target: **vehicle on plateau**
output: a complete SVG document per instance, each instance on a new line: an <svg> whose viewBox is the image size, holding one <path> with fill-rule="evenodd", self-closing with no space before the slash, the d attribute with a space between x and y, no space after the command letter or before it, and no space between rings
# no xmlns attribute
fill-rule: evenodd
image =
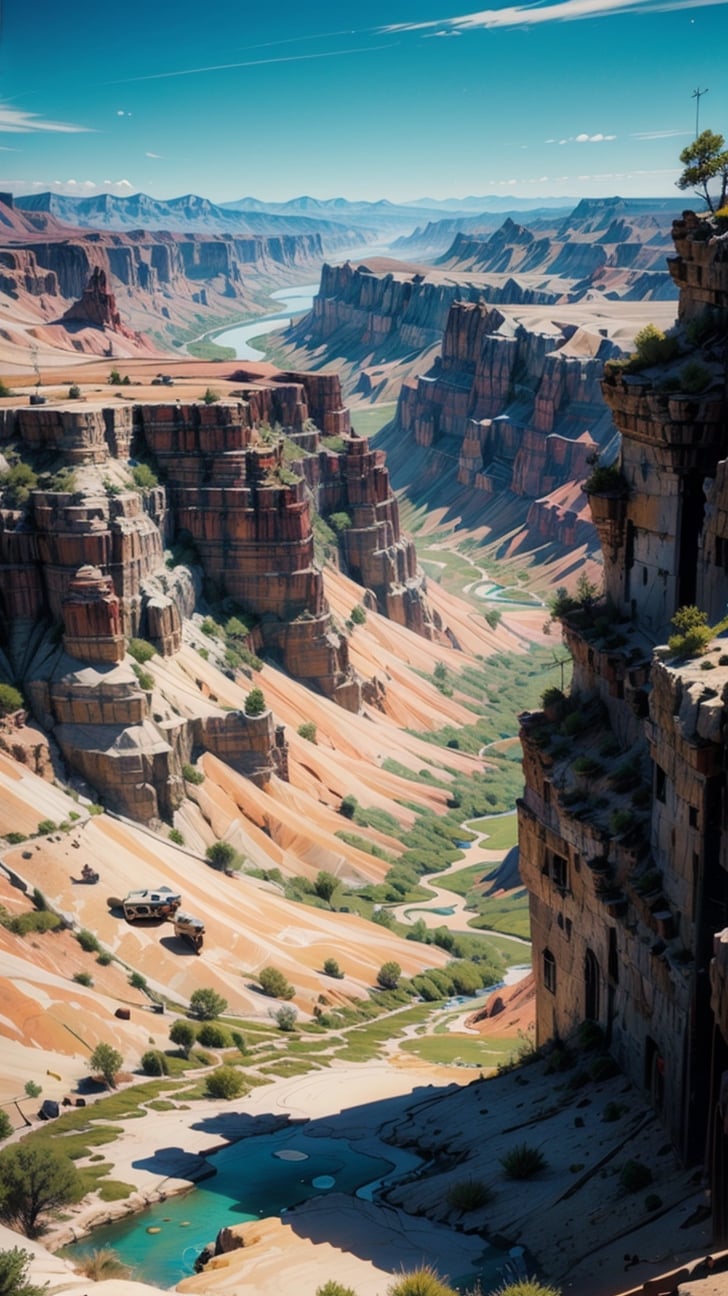
<svg viewBox="0 0 728 1296"><path fill-rule="evenodd" d="M174 916L174 928L175 934L188 942L198 955L201 951L204 939L205 928L202 920L189 914L179 911Z"/></svg>
<svg viewBox="0 0 728 1296"><path fill-rule="evenodd" d="M131 922L148 919L166 919L174 916L181 905L181 894L173 892L169 887L159 887L154 890L144 889L129 892L125 898L120 902L120 906L126 919Z"/></svg>

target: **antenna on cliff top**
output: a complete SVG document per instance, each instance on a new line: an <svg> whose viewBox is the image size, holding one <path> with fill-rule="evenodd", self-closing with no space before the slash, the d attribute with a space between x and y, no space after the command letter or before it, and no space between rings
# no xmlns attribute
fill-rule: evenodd
<svg viewBox="0 0 728 1296"><path fill-rule="evenodd" d="M696 118L695 137L697 138L699 134L699 116L700 100L703 95L709 92L709 87L703 90L696 88L693 92L691 97L696 100Z"/></svg>

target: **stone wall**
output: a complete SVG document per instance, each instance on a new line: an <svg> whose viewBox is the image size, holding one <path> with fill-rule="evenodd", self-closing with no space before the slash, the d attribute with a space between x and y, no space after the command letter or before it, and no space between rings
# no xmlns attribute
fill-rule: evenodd
<svg viewBox="0 0 728 1296"><path fill-rule="evenodd" d="M700 320L702 344L694 350L695 333L678 333L684 356L638 373L608 372L601 387L622 437L619 479L612 488L588 497L603 550L607 598L564 609L562 625L575 667L570 697L522 720L526 788L519 809L520 868L531 897L535 969L539 975L537 1018L540 1042L569 1032L586 1017L599 1022L612 1052L635 1084L647 1091L673 1142L686 1160L701 1158L719 1099L722 1070L728 1070L728 1013L722 940L717 942L711 992L708 975L715 933L725 927L728 910L728 806L725 775L728 743L728 653L721 637L684 660L659 642L671 633L671 619L679 606L697 602L716 620L728 604L728 494L724 352L728 320L721 244L710 244L690 219L674 227L680 265L670 267L681 286L679 320ZM725 1153L718 1148L714 1172L717 1236L728 1234L728 1204L717 1185ZM686 359L696 361L703 375L701 392L681 390Z"/></svg>

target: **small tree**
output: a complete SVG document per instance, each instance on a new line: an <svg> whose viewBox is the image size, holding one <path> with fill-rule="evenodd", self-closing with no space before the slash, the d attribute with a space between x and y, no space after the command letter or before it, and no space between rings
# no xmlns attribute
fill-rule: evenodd
<svg viewBox="0 0 728 1296"><path fill-rule="evenodd" d="M260 987L264 994L270 997L289 1000L294 997L295 989L287 980L284 974L277 968L269 966L262 969L258 977Z"/></svg>
<svg viewBox="0 0 728 1296"><path fill-rule="evenodd" d="M88 1065L92 1072L100 1073L106 1084L110 1087L115 1088L116 1078L123 1064L123 1056L109 1044L101 1042L96 1047L88 1060Z"/></svg>
<svg viewBox="0 0 728 1296"><path fill-rule="evenodd" d="M208 1095L214 1098L229 1100L240 1096L245 1091L245 1081L243 1076L235 1067L227 1065L218 1068L209 1075L206 1080L206 1087Z"/></svg>
<svg viewBox="0 0 728 1296"><path fill-rule="evenodd" d="M216 841L207 848L205 854L207 859L215 868L223 870L232 868L237 860L237 852L230 842L224 841Z"/></svg>
<svg viewBox="0 0 728 1296"><path fill-rule="evenodd" d="M42 1296L48 1288L34 1285L26 1281L27 1269L32 1256L27 1252L19 1248L13 1248L6 1251L0 1251L0 1296Z"/></svg>
<svg viewBox="0 0 728 1296"><path fill-rule="evenodd" d="M245 703L245 714L251 717L260 716L267 708L265 698L263 692L259 687L254 687L247 696Z"/></svg>
<svg viewBox="0 0 728 1296"><path fill-rule="evenodd" d="M179 1047L185 1057L188 1058L196 1039L196 1032L193 1026L188 1022L180 1019L174 1022L170 1030L170 1038L171 1042Z"/></svg>
<svg viewBox="0 0 728 1296"><path fill-rule="evenodd" d="M339 807L339 813L348 819L353 819L358 805L356 798L350 794L343 797Z"/></svg>
<svg viewBox="0 0 728 1296"><path fill-rule="evenodd" d="M680 152L680 160L685 168L675 184L680 190L693 189L702 196L711 213L725 205L728 191L728 152L725 148L724 136L706 129L689 145ZM715 205L710 193L711 181L720 180L720 196Z"/></svg>
<svg viewBox="0 0 728 1296"><path fill-rule="evenodd" d="M297 730L298 735L316 745L317 726L313 721L306 721L299 726Z"/></svg>
<svg viewBox="0 0 728 1296"><path fill-rule="evenodd" d="M43 1213L80 1199L83 1191L81 1179L71 1159L51 1143L37 1144L22 1142L5 1149L0 1156L0 1217L19 1226L28 1237L34 1236L37 1230L39 1218Z"/></svg>
<svg viewBox="0 0 728 1296"><path fill-rule="evenodd" d="M377 973L376 979L379 986L384 989L392 990L396 989L403 971L396 961L387 961L382 965Z"/></svg>
<svg viewBox="0 0 728 1296"><path fill-rule="evenodd" d="M190 1011L201 1020L213 1020L226 1011L228 1004L226 999L211 988L200 988L194 991L190 999Z"/></svg>
<svg viewBox="0 0 728 1296"><path fill-rule="evenodd" d="M163 1076L169 1074L169 1067L167 1059L164 1053L159 1050L148 1050L141 1056L141 1069L145 1075L156 1076Z"/></svg>
<svg viewBox="0 0 728 1296"><path fill-rule="evenodd" d="M314 883L314 889L317 896L328 903L337 887L337 880L329 871L320 870Z"/></svg>
<svg viewBox="0 0 728 1296"><path fill-rule="evenodd" d="M9 1117L6 1112L0 1110L0 1140L3 1140L9 1137L13 1131L13 1127Z"/></svg>
<svg viewBox="0 0 728 1296"><path fill-rule="evenodd" d="M337 960L334 958L328 958L324 961L323 968L324 974L336 979L342 979L344 975Z"/></svg>
<svg viewBox="0 0 728 1296"><path fill-rule="evenodd" d="M207 405L219 402L220 400L220 395L208 386L203 396L203 402Z"/></svg>
<svg viewBox="0 0 728 1296"><path fill-rule="evenodd" d="M275 1019L280 1030L286 1032L294 1031L298 1013L296 1009L293 1005L287 1004L281 1006L274 1014Z"/></svg>

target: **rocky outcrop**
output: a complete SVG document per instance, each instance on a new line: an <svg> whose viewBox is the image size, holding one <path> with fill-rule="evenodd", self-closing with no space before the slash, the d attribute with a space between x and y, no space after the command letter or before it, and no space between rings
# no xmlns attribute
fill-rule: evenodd
<svg viewBox="0 0 728 1296"><path fill-rule="evenodd" d="M114 295L107 291L106 272L97 266L92 273L88 283L79 301L75 302L63 315L62 320L64 324L79 322L103 329L107 329L130 337L134 335L123 326Z"/></svg>
<svg viewBox="0 0 728 1296"><path fill-rule="evenodd" d="M402 434L422 446L435 446L443 438L452 438L457 447L459 484L491 495L506 490L537 501L572 481L582 479L598 447L614 434L599 388L605 358L616 353L613 344L597 333L567 325L548 333L535 333L499 308L460 302L451 307L440 355L427 375L403 385L396 421ZM575 525L585 503L583 498L571 507Z"/></svg>

